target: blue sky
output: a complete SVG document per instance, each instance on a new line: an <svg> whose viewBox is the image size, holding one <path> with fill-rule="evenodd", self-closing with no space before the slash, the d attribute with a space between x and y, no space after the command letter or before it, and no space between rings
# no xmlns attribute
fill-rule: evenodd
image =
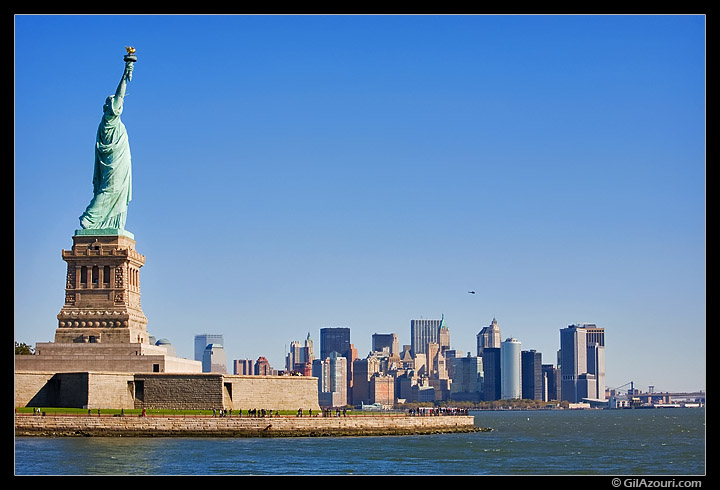
<svg viewBox="0 0 720 490"><path fill-rule="evenodd" d="M398 333L401 344L410 344L410 319L446 317L453 348L475 353L475 335L496 317L502 334L542 353L544 363L555 363L560 329L577 322L594 323L606 329L606 385L616 387L632 380L636 387L671 391L705 389L706 308L705 17L692 15L622 16L351 15L309 16L25 16L15 17L15 340L32 344L52 340L64 295L65 268L59 251L70 248L79 217L90 199L94 140L105 97L114 92L123 71L124 46L136 46L138 58L123 114L133 157L133 196L126 225L147 261L141 272L142 302L152 336L169 339L182 357L191 357L196 333L223 333L228 360L264 356L281 369L289 342L311 335L319 352L319 329L347 325L361 358L370 351L372 333Z"/></svg>

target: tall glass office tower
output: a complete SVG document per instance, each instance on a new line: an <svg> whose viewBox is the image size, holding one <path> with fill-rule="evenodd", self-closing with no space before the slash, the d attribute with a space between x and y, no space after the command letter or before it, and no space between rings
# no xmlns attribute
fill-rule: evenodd
<svg viewBox="0 0 720 490"><path fill-rule="evenodd" d="M205 349L209 344L216 344L224 346L223 335L219 334L199 334L195 336L194 345L194 360L203 362L203 360Z"/></svg>
<svg viewBox="0 0 720 490"><path fill-rule="evenodd" d="M488 401L499 400L501 392L501 351L500 347L495 348L485 347L482 353L482 361L484 380L483 400Z"/></svg>
<svg viewBox="0 0 720 490"><path fill-rule="evenodd" d="M413 357L417 354L422 353L426 353L428 343L434 343L439 345L441 349L445 348L449 348L449 331L445 323L443 314L442 319L421 319L411 320L410 328L411 330L411 353Z"/></svg>
<svg viewBox="0 0 720 490"><path fill-rule="evenodd" d="M514 338L509 338L502 342L500 351L501 353L501 399L522 399L521 364L521 342Z"/></svg>
<svg viewBox="0 0 720 490"><path fill-rule="evenodd" d="M202 362L202 372L223 373L227 373L226 364L226 357L224 349L221 344L208 344L204 351Z"/></svg>
<svg viewBox="0 0 720 490"><path fill-rule="evenodd" d="M320 359L323 360L327 359L334 352L341 356L350 358L350 328L346 327L329 327L320 329Z"/></svg>
<svg viewBox="0 0 720 490"><path fill-rule="evenodd" d="M574 403L581 402L583 398L595 398L604 399L605 381L604 328L599 328L593 324L577 324L560 330L560 351L561 389L562 399Z"/></svg>
<svg viewBox="0 0 720 490"><path fill-rule="evenodd" d="M542 354L534 350L530 350L521 352L522 362L522 399L543 400L543 384L542 361Z"/></svg>

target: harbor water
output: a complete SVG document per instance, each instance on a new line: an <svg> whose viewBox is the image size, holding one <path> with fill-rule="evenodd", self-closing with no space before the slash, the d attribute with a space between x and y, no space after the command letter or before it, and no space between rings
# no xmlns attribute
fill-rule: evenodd
<svg viewBox="0 0 720 490"><path fill-rule="evenodd" d="M657 408L652 409L600 410L472 411L477 426L493 428L490 432L409 436L353 437L245 438L121 437L16 437L15 442L15 475L403 475L706 475L706 421L704 408Z"/></svg>

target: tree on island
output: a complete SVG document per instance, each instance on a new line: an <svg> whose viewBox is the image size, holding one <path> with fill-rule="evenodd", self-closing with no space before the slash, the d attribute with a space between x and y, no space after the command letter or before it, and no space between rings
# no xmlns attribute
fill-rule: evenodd
<svg viewBox="0 0 720 490"><path fill-rule="evenodd" d="M15 340L15 355L34 355L34 350L30 345L23 343L19 343Z"/></svg>

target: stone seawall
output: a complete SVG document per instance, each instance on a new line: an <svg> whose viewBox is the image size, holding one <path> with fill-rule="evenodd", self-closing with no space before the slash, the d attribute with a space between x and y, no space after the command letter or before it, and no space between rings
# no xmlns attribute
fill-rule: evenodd
<svg viewBox="0 0 720 490"><path fill-rule="evenodd" d="M345 417L306 417L280 416L263 418L243 417L177 416L137 416L33 415L17 414L15 418L15 436L164 436L196 437L201 436L224 437L281 437L410 435L440 433L471 432L486 430L475 427L473 416L410 416L402 414L392 415L352 415Z"/></svg>

